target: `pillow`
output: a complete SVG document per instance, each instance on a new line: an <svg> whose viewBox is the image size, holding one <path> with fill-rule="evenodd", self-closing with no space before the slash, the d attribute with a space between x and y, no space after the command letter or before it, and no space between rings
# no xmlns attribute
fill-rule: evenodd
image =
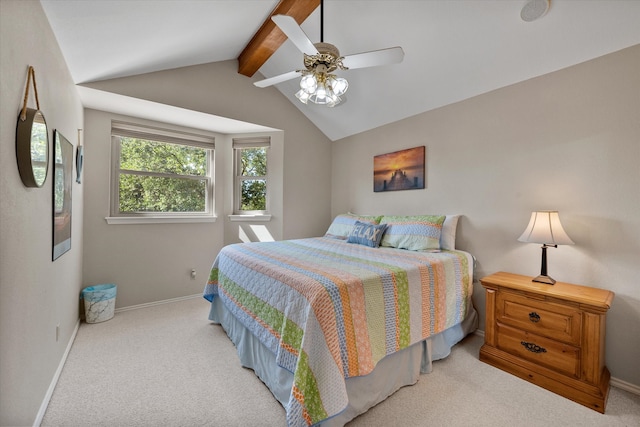
<svg viewBox="0 0 640 427"><path fill-rule="evenodd" d="M379 247L380 242L387 227L387 224L369 224L358 221L356 221L353 229L347 239L347 243L355 243L375 248Z"/></svg>
<svg viewBox="0 0 640 427"><path fill-rule="evenodd" d="M444 250L455 250L456 234L457 229L457 225L460 215L446 215L443 225L440 240L440 248Z"/></svg>
<svg viewBox="0 0 640 427"><path fill-rule="evenodd" d="M326 233L324 237L329 237L341 239L347 239L357 221L368 224L379 224L381 216L369 216L349 214L341 214L336 216Z"/></svg>
<svg viewBox="0 0 640 427"><path fill-rule="evenodd" d="M382 238L381 246L384 246L418 251L423 250L440 250L440 241L445 215L422 215L420 216L383 216L380 222L382 224L387 224L387 229Z"/></svg>

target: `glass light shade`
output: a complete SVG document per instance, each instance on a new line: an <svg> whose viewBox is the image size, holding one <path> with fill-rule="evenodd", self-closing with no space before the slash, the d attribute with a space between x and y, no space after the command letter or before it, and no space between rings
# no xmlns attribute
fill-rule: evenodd
<svg viewBox="0 0 640 427"><path fill-rule="evenodd" d="M295 95L302 103L307 104L308 101L310 97L310 94L306 92L304 91L306 90L300 89Z"/></svg>
<svg viewBox="0 0 640 427"><path fill-rule="evenodd" d="M315 103L318 104L323 105L328 103L329 102L328 91L324 83L320 83L317 88L315 92L310 96L310 100Z"/></svg>
<svg viewBox="0 0 640 427"><path fill-rule="evenodd" d="M329 107L333 107L341 103L342 99L337 95L334 92L333 94L332 92L331 101L328 105Z"/></svg>
<svg viewBox="0 0 640 427"><path fill-rule="evenodd" d="M337 96L341 96L342 95L347 91L348 87L348 83L346 79L342 78L333 78L331 84L332 84L332 88L334 92Z"/></svg>
<svg viewBox="0 0 640 427"><path fill-rule="evenodd" d="M314 75L312 74L307 74L301 78L300 85L301 89L307 93L309 94L313 94L316 90L317 86L317 81Z"/></svg>
<svg viewBox="0 0 640 427"><path fill-rule="evenodd" d="M329 107L334 107L334 106L339 104L341 101L340 97L336 96L336 95L332 93L327 97L328 101L326 104Z"/></svg>
<svg viewBox="0 0 640 427"><path fill-rule="evenodd" d="M549 245L556 245L575 244L564 230L559 219L559 215L557 211L539 211L532 212L529 224L523 233L518 239L518 241L532 243L537 243Z"/></svg>

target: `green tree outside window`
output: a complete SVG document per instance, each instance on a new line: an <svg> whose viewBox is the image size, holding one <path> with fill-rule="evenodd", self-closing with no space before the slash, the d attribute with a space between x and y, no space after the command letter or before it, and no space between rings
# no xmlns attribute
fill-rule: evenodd
<svg viewBox="0 0 640 427"><path fill-rule="evenodd" d="M119 213L152 212L205 212L208 181L207 172L208 149L198 147L126 137L120 137L119 207Z"/></svg>
<svg viewBox="0 0 640 427"><path fill-rule="evenodd" d="M267 211L267 147L252 147L250 148L237 148L236 155L238 156L239 168L237 179L239 180L240 192L239 211Z"/></svg>

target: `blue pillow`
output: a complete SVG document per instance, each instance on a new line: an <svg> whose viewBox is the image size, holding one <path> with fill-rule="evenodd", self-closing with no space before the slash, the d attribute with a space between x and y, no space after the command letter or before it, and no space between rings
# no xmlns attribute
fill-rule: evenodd
<svg viewBox="0 0 640 427"><path fill-rule="evenodd" d="M387 224L369 224L358 221L356 221L354 226L347 239L347 243L355 243L375 248L379 247L383 234L387 227Z"/></svg>

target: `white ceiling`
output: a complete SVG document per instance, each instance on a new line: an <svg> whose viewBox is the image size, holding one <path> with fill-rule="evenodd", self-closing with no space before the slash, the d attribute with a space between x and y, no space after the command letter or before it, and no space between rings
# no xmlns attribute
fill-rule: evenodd
<svg viewBox="0 0 640 427"><path fill-rule="evenodd" d="M548 13L534 22L521 21L520 12L528 0L324 0L324 41L335 44L344 55L396 46L404 48L405 58L401 64L339 72L350 84L344 103L334 108L302 104L292 95L298 90L298 79L280 84L276 87L332 141L557 70L640 43L640 0L552 0ZM41 0L75 83L82 83L198 64L235 59L276 5L276 0ZM302 54L288 40L246 84L302 67ZM301 26L313 42L320 41L320 13L317 9ZM90 97L94 109L101 103L94 92Z"/></svg>

